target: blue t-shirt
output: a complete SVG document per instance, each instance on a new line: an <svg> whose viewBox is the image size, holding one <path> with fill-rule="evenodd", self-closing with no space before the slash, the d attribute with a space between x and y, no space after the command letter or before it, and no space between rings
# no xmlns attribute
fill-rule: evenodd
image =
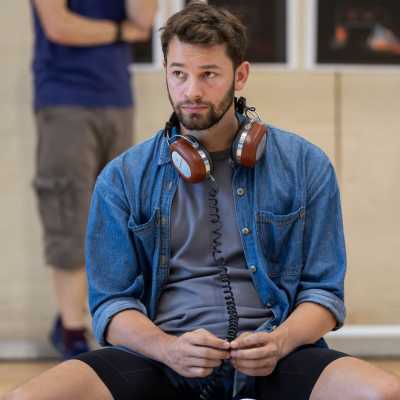
<svg viewBox="0 0 400 400"><path fill-rule="evenodd" d="M33 6L33 14L35 34L34 56L33 61L34 89L34 106L36 110L46 106L63 106L68 105L90 107L126 107L132 105L132 92L128 67L131 62L131 55L130 46L126 43L81 47L60 45L50 41L45 34L36 11ZM120 21L126 18L125 5L124 0L68 0L68 6L71 11L85 17L97 19L106 19L116 21Z"/></svg>

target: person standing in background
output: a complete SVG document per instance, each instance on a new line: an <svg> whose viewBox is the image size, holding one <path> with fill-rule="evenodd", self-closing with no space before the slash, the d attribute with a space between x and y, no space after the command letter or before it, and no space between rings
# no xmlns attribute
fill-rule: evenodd
<svg viewBox="0 0 400 400"><path fill-rule="evenodd" d="M150 35L157 6L157 0L31 0L35 37L33 63L34 109L38 138L34 184L43 230L46 262L51 268L58 310L49 339L65 360L88 349L84 326L87 296L84 255L84 240L87 216L92 189L97 175L107 162L132 145L133 135L133 97L130 82L131 77L128 68L131 62L130 43L147 40Z"/></svg>

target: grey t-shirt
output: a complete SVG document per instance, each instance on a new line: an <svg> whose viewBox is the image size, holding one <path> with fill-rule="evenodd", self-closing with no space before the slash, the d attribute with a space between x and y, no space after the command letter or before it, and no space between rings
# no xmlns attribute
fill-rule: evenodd
<svg viewBox="0 0 400 400"><path fill-rule="evenodd" d="M209 192L213 186L209 180L196 184L189 184L181 180L174 198L172 208L170 276L160 297L155 323L167 333L178 335L201 327L224 339L227 335L229 317L224 296L224 285L221 279L221 269L212 256L213 241L218 237L211 232L216 229L216 225L211 223L209 215ZM235 207L232 189L232 166L229 156L229 151L211 153L214 166L214 176L218 185L217 199L222 226L221 232L223 236L219 237L221 254L225 259L239 318L239 332L252 331L272 316L271 311L262 305L252 282L251 272L247 269L235 216Z"/></svg>

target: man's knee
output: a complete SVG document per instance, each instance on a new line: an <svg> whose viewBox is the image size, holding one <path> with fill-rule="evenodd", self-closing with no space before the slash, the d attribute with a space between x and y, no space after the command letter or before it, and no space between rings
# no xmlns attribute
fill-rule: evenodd
<svg viewBox="0 0 400 400"><path fill-rule="evenodd" d="M384 377L380 377L379 381L371 382L365 382L365 388L363 396L366 400L400 400L400 378L391 374L387 373ZM357 391L355 392L355 399L359 399ZM353 399L353 397L350 398Z"/></svg>
<svg viewBox="0 0 400 400"><path fill-rule="evenodd" d="M400 400L400 377L388 374L376 390L376 397L373 397L373 400Z"/></svg>
<svg viewBox="0 0 400 400"><path fill-rule="evenodd" d="M0 400L33 400L29 393L22 388L18 388L14 390L5 394Z"/></svg>

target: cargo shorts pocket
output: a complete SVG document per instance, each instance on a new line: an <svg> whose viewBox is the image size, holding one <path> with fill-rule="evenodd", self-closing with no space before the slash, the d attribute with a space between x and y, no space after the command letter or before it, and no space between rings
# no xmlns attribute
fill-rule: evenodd
<svg viewBox="0 0 400 400"><path fill-rule="evenodd" d="M62 233L69 229L68 224L69 218L73 212L72 200L68 188L71 184L67 178L50 178L36 177L33 182L33 186L37 196L39 212L45 232L50 233Z"/></svg>

